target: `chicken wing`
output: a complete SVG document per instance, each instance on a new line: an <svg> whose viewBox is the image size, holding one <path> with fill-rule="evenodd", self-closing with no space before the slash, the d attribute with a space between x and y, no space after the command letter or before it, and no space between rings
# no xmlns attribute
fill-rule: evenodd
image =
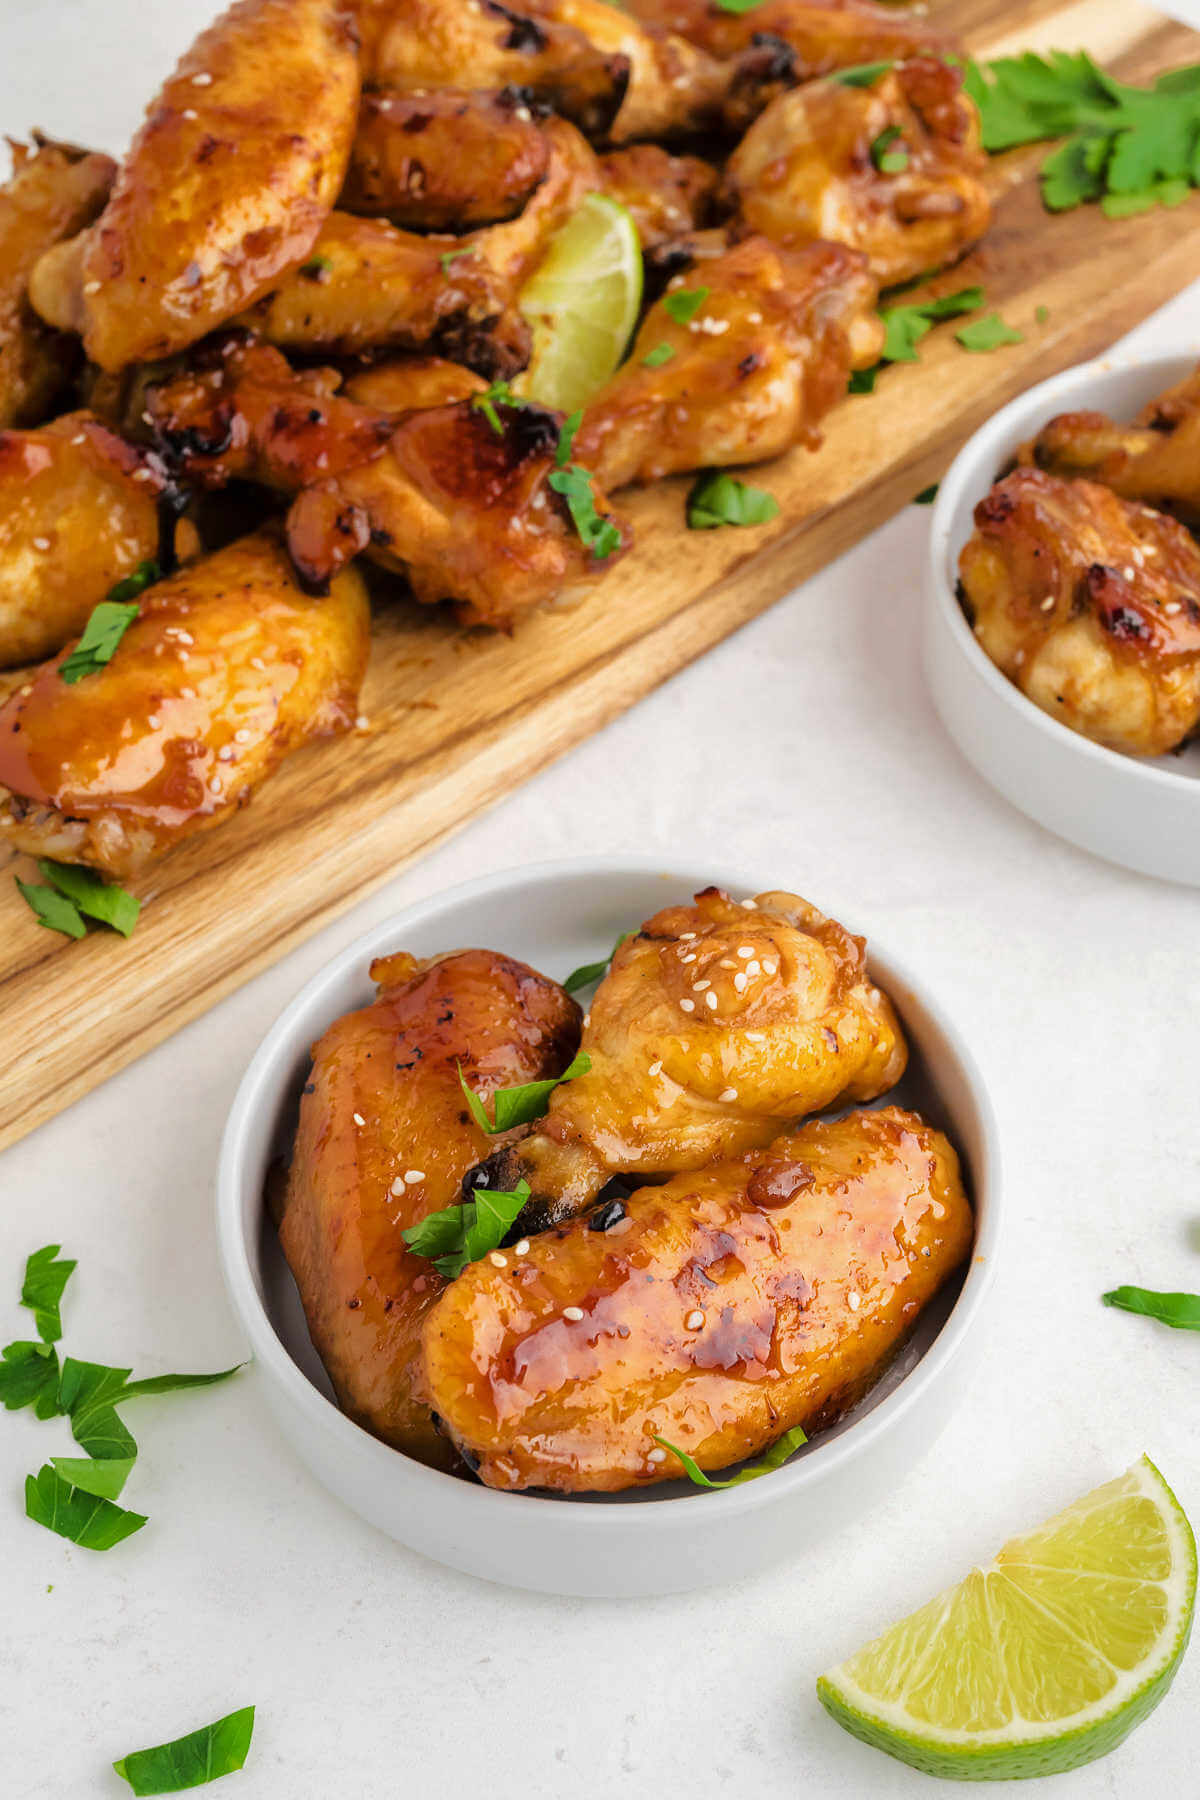
<svg viewBox="0 0 1200 1800"><path fill-rule="evenodd" d="M554 488L561 420L538 406L497 402L485 409L468 401L402 414L376 411L319 390L324 376L295 375L276 351L231 340L209 366L147 393L148 412L169 463L192 481L219 487L233 477L249 478L296 497L286 525L289 550L307 588L315 592L351 557L365 550L372 560L405 576L416 600L429 604L452 599L462 622L508 629L521 614L569 589L585 588L611 567L630 542L629 530L611 514L597 485L589 488L597 515L612 520L620 541L602 557L583 544L565 498Z"/></svg>
<svg viewBox="0 0 1200 1800"><path fill-rule="evenodd" d="M628 143L641 138L670 139L705 132L717 124L730 73L709 54L681 36L642 22L608 0L526 0L538 19L578 30L601 53L626 60L629 70L628 88L607 133L613 143Z"/></svg>
<svg viewBox="0 0 1200 1800"><path fill-rule="evenodd" d="M0 431L0 668L48 657L81 632L94 606L142 561L156 557L160 541L159 504L167 485L158 459L131 447L88 412L76 412L39 429ZM196 539L192 525L182 520L177 527L176 551L185 557L195 553Z"/></svg>
<svg viewBox="0 0 1200 1800"><path fill-rule="evenodd" d="M698 157L671 155L655 144L639 144L601 157L603 190L626 207L634 220L644 250L655 248L707 224L719 182L714 166Z"/></svg>
<svg viewBox="0 0 1200 1800"><path fill-rule="evenodd" d="M660 1435L712 1472L755 1454L798 1425L810 1433L833 1422L867 1391L930 1300L967 1259L974 1231L971 1211L952 1144L912 1113L890 1108L809 1124L762 1149L638 1191L622 1205L531 1239L521 1253L470 1264L433 1306L425 1319L418 1387L465 1458L489 1487L577 1492L621 1490L678 1478L680 1465L655 1439Z"/></svg>
<svg viewBox="0 0 1200 1800"><path fill-rule="evenodd" d="M38 138L32 154L24 145L12 144L14 173L0 192L0 427L38 425L46 419L75 371L79 348L49 330L30 304L27 284L42 255L60 240L77 234L100 213L117 170L111 158Z"/></svg>
<svg viewBox="0 0 1200 1800"><path fill-rule="evenodd" d="M977 108L963 89L962 71L933 56L921 56L884 70L870 86L847 86L834 81L817 81L781 95L759 117L727 162L724 195L740 227L791 247L827 238L863 251L881 288L901 283L958 259L986 230L991 210Z"/></svg>
<svg viewBox="0 0 1200 1800"><path fill-rule="evenodd" d="M400 1233L427 1215L459 1202L464 1177L490 1143L464 1106L458 1070L482 1093L560 1074L578 1044L579 1009L559 986L509 957L483 950L468 950L424 962L400 953L375 961L370 971L380 990L375 1003L338 1019L317 1042L303 1094L279 1237L303 1302L311 1336L345 1412L383 1440L428 1463L447 1465L453 1451L411 1389L422 1319L447 1283L432 1262L409 1251Z"/></svg>
<svg viewBox="0 0 1200 1800"><path fill-rule="evenodd" d="M619 947L593 1001L581 1041L591 1069L555 1090L545 1120L531 1136L501 1152L488 1165L488 1185L509 1190L523 1177L552 1216L580 1211L613 1175L649 1175L691 1170L769 1143L782 1126L833 1104L874 1099L898 1082L907 1061L907 1047L891 1004L868 976L864 942L793 894L768 892L746 907L714 888L697 895L694 904L666 907Z"/></svg>
<svg viewBox="0 0 1200 1800"><path fill-rule="evenodd" d="M926 49L936 52L955 49L956 41L911 10L893 5L874 4L872 0L758 0L758 5L726 7L719 0L627 0L628 11L637 19L687 39L721 61L732 61L764 40L787 46L792 52L792 79L796 85L844 68L910 56Z"/></svg>
<svg viewBox="0 0 1200 1800"><path fill-rule="evenodd" d="M380 362L356 372L345 380L339 391L345 398L380 412L399 413L449 404L485 392L487 385L482 378L466 367L443 359L415 356Z"/></svg>
<svg viewBox="0 0 1200 1800"><path fill-rule="evenodd" d="M882 348L882 326L874 307L876 288L860 251L821 242L792 252L755 236L703 264L695 278L676 275L642 322L630 357L588 407L574 444L577 457L609 489L703 466L748 463L775 456L799 443L816 446L820 419L845 395L850 370L876 361ZM671 310L680 292L701 295L699 307L686 319L674 317ZM670 358L648 367L646 357L668 349Z"/></svg>
<svg viewBox="0 0 1200 1800"><path fill-rule="evenodd" d="M106 208L87 238L80 269L85 345L89 357L107 371L163 356L188 345L253 302L308 255L343 181L355 122L360 80L353 30L334 0L238 0L188 51L154 102L120 172Z"/></svg>
<svg viewBox="0 0 1200 1800"><path fill-rule="evenodd" d="M368 647L368 606L361 580L353 571L340 577L326 601L311 600L298 589L284 548L270 532L260 532L181 571L144 592L139 611L107 664L69 685L60 674L62 659L44 665L0 709L0 843L57 860L87 864L122 879L177 843L237 811L287 754L311 740L348 729L354 722Z"/></svg>
<svg viewBox="0 0 1200 1800"><path fill-rule="evenodd" d="M1200 524L1200 369L1151 402L1132 425L1122 425L1097 411L1062 414L1051 420L1021 452L1019 460L1062 477L1083 476L1106 485L1126 499L1139 500L1175 514L1194 526Z"/></svg>
<svg viewBox="0 0 1200 1800"><path fill-rule="evenodd" d="M1164 754L1194 732L1200 719L1200 548L1179 522L1089 481L1065 481L1040 470L1023 468L999 482L975 509L975 530L960 554L960 599L980 645L1006 676L1040 708L1072 729L1112 749L1143 757Z"/></svg>

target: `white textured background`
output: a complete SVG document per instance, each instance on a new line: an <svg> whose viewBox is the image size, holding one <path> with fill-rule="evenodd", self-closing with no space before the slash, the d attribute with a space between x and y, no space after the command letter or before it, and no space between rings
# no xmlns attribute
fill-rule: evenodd
<svg viewBox="0 0 1200 1800"><path fill-rule="evenodd" d="M47 1454L70 1451L63 1426L0 1415L0 1792L6 1800L118 1800L110 1759L254 1701L260 1709L250 1768L227 1790L251 1800L486 1794L504 1800L655 1794L661 1800L933 1795L936 1785L843 1736L814 1701L816 1673L1023 1528L1148 1450L1200 1523L1197 1340L1100 1307L1099 1292L1121 1281L1200 1288L1198 894L1122 873L1054 841L993 796L964 765L932 716L917 664L915 629L929 512L913 509L237 996L0 1158L0 1339L27 1332L15 1301L24 1255L51 1238L81 1260L66 1309L71 1350L145 1371L225 1366L244 1349L221 1288L211 1221L212 1174L224 1113L260 1035L303 980L339 947L410 900L492 868L571 853L637 850L760 867L882 938L923 976L972 1035L1006 1135L1008 1235L977 1395L879 1513L751 1584L681 1598L614 1604L527 1596L444 1571L358 1524L307 1477L271 1427L253 1370L225 1389L143 1404L133 1425L143 1451L128 1500L152 1519L139 1538L104 1557L78 1550L23 1520L20 1485ZM33 126L121 151L154 85L214 8L204 0L1 0L0 130ZM1200 1652L1194 1651L1159 1713L1120 1752L1056 1785L1061 1800L1196 1793ZM1193 291L1142 330L1156 351L1200 347L1200 293Z"/></svg>

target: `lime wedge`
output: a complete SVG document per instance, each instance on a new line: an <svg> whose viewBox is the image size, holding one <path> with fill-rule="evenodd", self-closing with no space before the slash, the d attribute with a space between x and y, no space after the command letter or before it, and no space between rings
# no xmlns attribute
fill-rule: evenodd
<svg viewBox="0 0 1200 1800"><path fill-rule="evenodd" d="M884 1633L817 1681L819 1699L838 1722L860 1739L931 1775L961 1779L1000 1779L1058 1774L1108 1753L1155 1708L1174 1678L1190 1635L1197 1574L1195 1541L1187 1518L1154 1465L1144 1456L1126 1474L1092 1492L1033 1532L1009 1542L991 1562Z"/></svg>
<svg viewBox="0 0 1200 1800"><path fill-rule="evenodd" d="M642 293L642 253L635 223L625 208L607 196L591 193L552 239L546 255L518 296L518 305L534 331L530 365L514 386L521 394L569 414L586 403L617 369L636 324Z"/></svg>

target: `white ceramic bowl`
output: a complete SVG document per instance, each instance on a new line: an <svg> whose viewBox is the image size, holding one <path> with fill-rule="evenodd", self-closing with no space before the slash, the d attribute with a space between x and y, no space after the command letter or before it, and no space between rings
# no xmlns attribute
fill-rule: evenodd
<svg viewBox="0 0 1200 1800"><path fill-rule="evenodd" d="M925 670L937 712L969 763L1010 802L1051 831L1100 856L1143 873L1200 885L1200 744L1179 755L1143 760L1109 750L1074 732L1039 709L1002 675L976 641L955 598L958 556L973 528L973 512L1017 447L1057 413L1095 409L1124 420L1196 366L1195 352L1139 361L1111 356L1074 368L1034 388L1001 410L965 444L941 484L933 515L924 629Z"/></svg>
<svg viewBox="0 0 1200 1800"><path fill-rule="evenodd" d="M969 1350L992 1273L997 1239L998 1153L992 1112L970 1053L918 984L874 944L870 964L900 1010L913 1052L911 1070L893 1094L948 1130L964 1159L977 1214L976 1252L961 1285L926 1309L916 1334L889 1373L849 1416L803 1449L780 1471L728 1491L700 1491L681 1481L630 1496L565 1498L503 1493L424 1467L374 1438L339 1412L306 1331L299 1299L262 1204L267 1165L288 1138L311 1045L337 1016L374 998L367 967L372 957L399 948L426 955L472 944L500 948L558 976L607 952L617 935L668 902L715 882L741 898L791 879L786 868L761 878L713 867L667 869L645 860L604 858L498 873L417 905L352 944L304 988L269 1031L241 1083L225 1131L219 1166L217 1208L220 1249L230 1298L252 1345L269 1404L295 1451L324 1485L379 1529L449 1565L498 1582L551 1592L614 1597L710 1587L811 1549L822 1536L887 1493L932 1443L969 1379Z"/></svg>

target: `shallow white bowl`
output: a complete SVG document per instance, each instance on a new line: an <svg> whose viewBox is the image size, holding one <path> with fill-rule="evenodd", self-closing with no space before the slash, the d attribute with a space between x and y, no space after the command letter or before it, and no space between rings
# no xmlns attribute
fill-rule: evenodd
<svg viewBox="0 0 1200 1800"><path fill-rule="evenodd" d="M870 946L871 966L901 1012L913 1052L911 1071L892 1095L948 1130L964 1159L977 1215L976 1252L960 1287L933 1303L890 1372L847 1418L802 1449L783 1469L733 1489L715 1493L672 1482L635 1495L571 1499L504 1493L424 1467L375 1439L339 1412L306 1330L299 1299L263 1206L263 1185L270 1161L288 1141L311 1045L337 1016L374 998L367 967L373 956L402 948L423 956L473 944L503 949L559 977L607 952L618 935L665 904L715 882L741 898L789 880L787 869L760 878L721 868L666 869L647 860L604 857L495 874L416 905L351 945L305 987L271 1028L241 1083L226 1127L219 1164L217 1208L220 1250L230 1298L250 1340L277 1423L318 1480L367 1520L406 1544L456 1568L503 1583L550 1592L613 1597L680 1591L729 1581L813 1548L825 1534L884 1495L929 1448L970 1377L969 1351L993 1270L998 1228L998 1150L991 1108L969 1051L918 984L877 946Z"/></svg>
<svg viewBox="0 0 1200 1800"><path fill-rule="evenodd" d="M1076 367L1035 387L1000 411L964 445L940 487L931 522L931 544L923 635L926 674L937 711L965 757L1006 799L1046 828L1094 854L1146 874L1200 885L1200 744L1189 747L1182 755L1142 760L1109 750L1074 732L1036 707L991 662L970 630L955 597L959 552L973 529L973 512L1019 445L1059 412L1092 409L1126 420L1162 390L1184 377L1197 364L1194 353L1140 360L1109 357Z"/></svg>

